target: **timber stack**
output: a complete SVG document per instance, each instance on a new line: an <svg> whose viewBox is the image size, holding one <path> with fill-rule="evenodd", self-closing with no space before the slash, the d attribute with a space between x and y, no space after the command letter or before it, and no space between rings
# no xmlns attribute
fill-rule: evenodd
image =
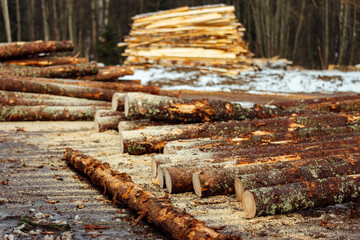
<svg viewBox="0 0 360 240"><path fill-rule="evenodd" d="M170 10L144 14L134 16L130 35L124 38L124 43L118 43L119 47L126 46L124 55L127 56L125 64L133 66L144 67L148 67L156 65L169 66L196 67L203 71L208 71L210 66L212 72L216 72L226 74L237 75L239 71L254 70L252 56L247 43L244 39L245 28L238 22L234 13L236 7L224 5L209 5L198 7L182 7Z"/></svg>

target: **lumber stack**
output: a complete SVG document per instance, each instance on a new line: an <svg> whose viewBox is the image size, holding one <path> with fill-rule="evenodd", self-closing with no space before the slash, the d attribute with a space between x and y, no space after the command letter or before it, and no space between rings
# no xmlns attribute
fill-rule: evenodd
<svg viewBox="0 0 360 240"><path fill-rule="evenodd" d="M248 44L243 40L245 29L237 20L234 13L235 9L234 6L220 5L208 5L199 7L182 7L170 10L144 14L134 16L131 31L129 36L125 37L124 43L119 43L118 46L127 46L124 55L127 56L126 64L134 66L149 66L158 65L167 66L204 67L216 67L217 71L220 72L235 75L242 70L254 70L251 57L252 55L248 48Z"/></svg>

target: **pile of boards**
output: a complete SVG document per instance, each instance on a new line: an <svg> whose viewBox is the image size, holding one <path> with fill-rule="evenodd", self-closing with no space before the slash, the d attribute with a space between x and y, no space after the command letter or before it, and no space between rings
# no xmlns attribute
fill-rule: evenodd
<svg viewBox="0 0 360 240"><path fill-rule="evenodd" d="M124 39L125 43L119 43L118 47L127 46L124 55L127 56L126 65L148 67L155 65L168 66L196 67L205 70L212 66L212 72L227 73L235 75L240 71L247 70L254 70L251 51L249 51L247 42L243 39L245 28L238 22L234 13L235 9L234 6L220 5L209 5L197 7L182 7L174 9L152 13L137 15L132 18L133 22L130 34Z"/></svg>
<svg viewBox="0 0 360 240"><path fill-rule="evenodd" d="M250 217L278 214L360 200L360 95L354 95L330 98L324 98L277 103L272 106L255 105L251 108L243 108L240 104L215 100L188 100L174 97L158 96L141 93L123 93L113 97L113 110L102 116L96 118L98 132L114 128L119 131L122 153L135 154L164 153L152 155L152 173L156 183L171 193L194 192L200 197L235 194Z"/></svg>
<svg viewBox="0 0 360 240"><path fill-rule="evenodd" d="M55 56L56 53L73 51L74 45L72 41L35 41L29 42L1 43L0 49L0 121L73 120L93 120L96 110L112 108L110 102L114 93L131 91L132 92L140 91L155 94L162 94L161 89L154 87L141 85L139 80L117 80L121 76L133 74L133 68L121 66L111 66L101 67L95 62L90 62L86 59L68 56Z"/></svg>

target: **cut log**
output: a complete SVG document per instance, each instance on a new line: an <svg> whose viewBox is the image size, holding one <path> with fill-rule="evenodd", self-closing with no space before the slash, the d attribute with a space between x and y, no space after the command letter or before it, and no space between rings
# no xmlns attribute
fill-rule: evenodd
<svg viewBox="0 0 360 240"><path fill-rule="evenodd" d="M124 105L126 94L127 93L115 93L112 98L112 110L115 111L123 111L124 109Z"/></svg>
<svg viewBox="0 0 360 240"><path fill-rule="evenodd" d="M340 203L351 201L360 195L360 175L348 175L350 176L328 178L310 181L305 181L283 185L254 189L245 191L242 197L242 204L245 212L251 217L266 215L273 215L311 208L319 207L323 207Z"/></svg>
<svg viewBox="0 0 360 240"><path fill-rule="evenodd" d="M246 190L285 184L297 182L313 180L346 175L356 174L360 173L360 158L357 154L358 161L350 161L335 163L327 163L327 164L311 166L307 165L297 168L289 168L278 170L273 170L265 172L261 172L253 174L248 174L236 177L234 182L236 195L238 199L241 199L244 192Z"/></svg>
<svg viewBox="0 0 360 240"><path fill-rule="evenodd" d="M207 145L227 141L224 139L220 139L202 138L196 138L198 139L182 140L178 140L169 142L164 146L163 153L166 154L175 154L179 151L187 149L195 148Z"/></svg>
<svg viewBox="0 0 360 240"><path fill-rule="evenodd" d="M71 106L67 107L61 106L8 106L0 106L0 121L90 121L94 120L94 116L97 109L99 108L87 106Z"/></svg>
<svg viewBox="0 0 360 240"><path fill-rule="evenodd" d="M85 76L81 76L80 79L91 81L115 81L120 77L127 75L132 75L134 74L134 70L132 67L124 66L106 66L108 67L103 67L99 69L98 73L95 75Z"/></svg>
<svg viewBox="0 0 360 240"><path fill-rule="evenodd" d="M0 45L0 60L9 59L20 58L31 55L36 55L42 53L47 53L60 52L71 51L74 49L74 45L72 41L36 41L34 42L18 42Z"/></svg>
<svg viewBox="0 0 360 240"><path fill-rule="evenodd" d="M277 117L283 115L290 115L278 109L262 107L258 105L251 109L242 108L240 104L216 100L209 100L205 99L201 100L191 100L162 96L158 96L140 93L128 93L125 100L125 115L129 120L142 119L147 119L190 123L201 122L237 120Z"/></svg>
<svg viewBox="0 0 360 240"><path fill-rule="evenodd" d="M97 110L94 117L97 118L101 117L116 116L124 116L124 113L122 112L110 110Z"/></svg>
<svg viewBox="0 0 360 240"><path fill-rule="evenodd" d="M66 57L37 57L21 59L3 61L1 62L7 64L11 65L28 66L41 67L59 65L69 64L88 63L88 60L84 58L80 58L68 56Z"/></svg>
<svg viewBox="0 0 360 240"><path fill-rule="evenodd" d="M143 128L147 126L149 126L160 125L155 123L147 119L143 119L143 120L121 121L118 123L118 127L117 128L119 132L122 131L127 131L138 130ZM126 120L126 117L125 118Z"/></svg>
<svg viewBox="0 0 360 240"><path fill-rule="evenodd" d="M100 100L111 101L113 94L117 92L115 90L100 88L86 87L64 84L55 83L49 82L42 82L26 80L23 78L18 77L16 78L0 77L0 90L13 91L17 91L37 93L43 93L62 96L67 96L80 98L84 98L96 100Z"/></svg>
<svg viewBox="0 0 360 240"><path fill-rule="evenodd" d="M118 130L118 126L119 122L124 120L125 119L125 115L124 114L122 115L115 116L99 117L95 118L95 122L94 120L95 126L95 130L98 132L103 132L109 130Z"/></svg>
<svg viewBox="0 0 360 240"><path fill-rule="evenodd" d="M195 219L190 215L176 208L169 201L162 201L147 191L142 189L137 185L132 182L131 177L127 174L112 170L108 163L102 163L97 160L83 154L83 153L67 148L65 154L66 161L76 169L90 178L93 184L103 187L109 194L113 195L113 200L122 204L137 212L141 212L147 220L158 227L174 239L226 239L226 237L218 233L214 230L208 227L202 222Z"/></svg>

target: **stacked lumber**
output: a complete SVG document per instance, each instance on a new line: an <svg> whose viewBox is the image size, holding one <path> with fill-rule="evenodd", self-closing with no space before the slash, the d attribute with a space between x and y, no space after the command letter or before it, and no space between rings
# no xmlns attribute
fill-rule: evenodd
<svg viewBox="0 0 360 240"><path fill-rule="evenodd" d="M114 98L113 111L123 111L125 120L129 122L137 121L138 128L134 130L118 129L121 141L121 152L131 154L164 153L151 156L152 176L157 179L153 182L171 193L193 192L200 197L235 194L249 217L286 213L314 207L320 207L353 200L360 196L360 183L359 179L360 169L360 132L359 95L275 103L276 107L269 109L263 106L256 106L252 109L244 109L234 103L220 102L213 103L209 100L189 100L138 93L129 93Z"/></svg>
<svg viewBox="0 0 360 240"><path fill-rule="evenodd" d="M137 15L132 18L133 22L131 31L129 36L125 37L124 43L118 43L118 47L127 46L124 55L128 57L124 64L135 66L145 66L147 67L155 65L170 66L201 67L216 67L218 72L227 73L235 75L240 71L245 70L254 70L251 57L252 55L244 38L245 28L238 22L234 13L236 7L223 5L208 5L197 7L185 7L152 13Z"/></svg>

